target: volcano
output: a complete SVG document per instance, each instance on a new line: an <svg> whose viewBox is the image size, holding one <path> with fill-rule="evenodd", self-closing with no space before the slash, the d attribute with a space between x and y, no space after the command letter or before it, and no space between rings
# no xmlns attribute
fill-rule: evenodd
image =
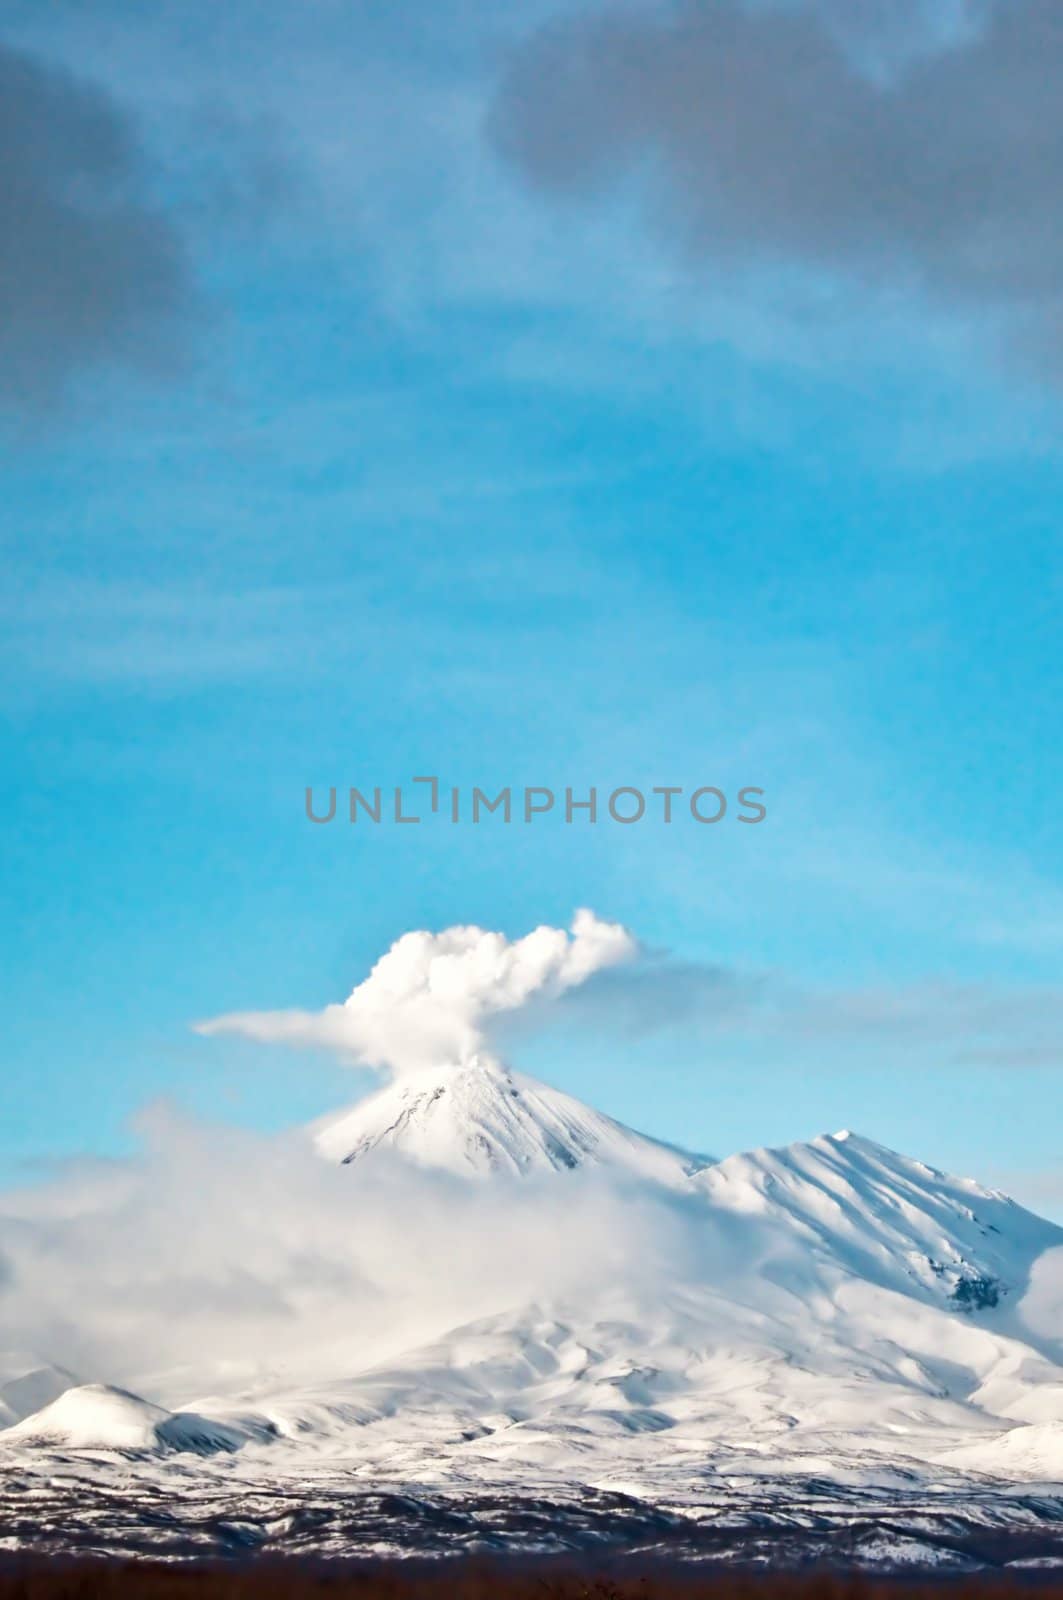
<svg viewBox="0 0 1063 1600"><path fill-rule="evenodd" d="M253 1260L238 1259L209 1289L217 1306L234 1305L248 1360L219 1359L209 1341L171 1370L148 1348L135 1369L73 1377L41 1353L14 1358L0 1438L0 1514L15 1520L29 1502L51 1530L87 1529L94 1549L158 1549L157 1503L166 1499L168 1539L209 1550L230 1531L280 1553L296 1528L302 1549L348 1554L352 1549L450 1550L464 1527L471 1545L523 1548L533 1525L543 1549L630 1538L644 1551L708 1539L715 1559L760 1560L770 1533L774 1561L834 1558L926 1567L1063 1559L1063 1344L1058 1316L1063 1280L1063 1230L1000 1193L845 1131L716 1160L645 1136L557 1090L483 1056L410 1074L314 1126L298 1148L298 1180L328 1206L311 1214L329 1234L329 1254L271 1174L270 1212L255 1223ZM225 1172L225 1194L248 1211L239 1173ZM255 1351L280 1326L283 1360ZM169 1299L189 1305L192 1263ZM147 1295L170 1291L161 1272ZM134 1315L134 1279L121 1314Z"/></svg>
<svg viewBox="0 0 1063 1600"><path fill-rule="evenodd" d="M681 1185L712 1163L712 1158L646 1137L547 1084L512 1071L493 1058L481 1054L466 1063L417 1072L401 1078L342 1113L321 1121L314 1130L318 1148L326 1158L354 1164L379 1151L390 1151L421 1165L465 1176L518 1175L600 1166L671 1185Z"/></svg>

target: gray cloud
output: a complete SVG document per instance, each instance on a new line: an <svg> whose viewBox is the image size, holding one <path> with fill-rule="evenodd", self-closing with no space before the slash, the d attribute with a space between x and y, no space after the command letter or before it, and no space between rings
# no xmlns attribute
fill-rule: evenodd
<svg viewBox="0 0 1063 1600"><path fill-rule="evenodd" d="M1010 986L986 981L960 982L943 978L867 987L815 986L776 971L746 971L722 965L677 960L666 952L642 952L636 961L601 971L553 1004L548 1016L532 1005L517 1019L491 1031L493 1041L509 1046L544 1025L573 1024L610 1039L628 1040L670 1034L708 1045L711 1041L747 1042L774 1059L804 1061L812 1050L825 1065L838 1060L862 1062L864 1069L888 1059L940 1068L1049 1069L1063 1065L1063 989L1049 985Z"/></svg>
<svg viewBox="0 0 1063 1600"><path fill-rule="evenodd" d="M981 25L947 29L919 50L894 52L891 70L878 72L832 21L830 5L744 8L737 0L685 0L673 6L579 14L546 27L518 48L498 89L488 125L494 144L535 186L576 200L635 182L657 221L693 262L798 263L892 291L918 291L959 309L1004 313L1012 338L1051 361L1058 361L1063 267L1063 94L1063 17L1057 0L1017 0L980 12Z"/></svg>
<svg viewBox="0 0 1063 1600"><path fill-rule="evenodd" d="M580 987L570 989L552 1004L553 1017L562 1024L572 1023L615 1038L642 1038L682 1027L697 1036L756 1024L778 1001L778 983L767 974L741 972L726 966L679 960L665 951L643 951L635 963L601 969ZM527 1021L533 1028L542 1021L534 1005L527 1012ZM522 1023L518 1020L508 1032L518 1034ZM505 1020L497 1036L507 1037Z"/></svg>
<svg viewBox="0 0 1063 1600"><path fill-rule="evenodd" d="M145 185L141 153L133 126L103 91L0 44L0 406L20 414L54 404L76 374L104 363L151 369L166 368L176 357L179 333L195 299L190 273L174 229L152 204Z"/></svg>

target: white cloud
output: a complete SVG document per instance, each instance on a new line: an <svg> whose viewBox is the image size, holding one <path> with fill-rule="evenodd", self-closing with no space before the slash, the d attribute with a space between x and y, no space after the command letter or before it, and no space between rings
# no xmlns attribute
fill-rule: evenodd
<svg viewBox="0 0 1063 1600"><path fill-rule="evenodd" d="M569 930L542 925L516 941L474 925L457 925L435 933L422 930L407 932L395 942L343 1004L330 1005L320 1012L278 1011L227 1014L198 1024L199 1033L238 1034L260 1042L317 1046L334 1050L360 1064L406 1072L441 1062L467 1060L484 1048L490 1018L519 1010L533 1001L550 1000L586 982L593 974L635 958L638 942L622 924L605 922L588 909L577 910Z"/></svg>
<svg viewBox="0 0 1063 1600"><path fill-rule="evenodd" d="M367 1167L335 1166L321 1159L303 1130L274 1137L197 1124L158 1106L139 1120L142 1155L98 1169L77 1162L43 1186L0 1194L0 1318L6 1346L67 1368L86 1380L116 1382L168 1403L183 1404L204 1380L204 1352L210 1353L209 1381L238 1389L262 1379L274 1385L354 1370L440 1335L454 1325L542 1299L591 1294L613 1283L651 1287L696 1256L703 1227L648 1191L597 1173L569 1174L564 1184L528 1179L483 1187L382 1156Z"/></svg>
<svg viewBox="0 0 1063 1600"><path fill-rule="evenodd" d="M1029 1287L1021 1303L1021 1316L1027 1327L1040 1337L1060 1341L1063 1324L1063 1248L1048 1249L1035 1263L1031 1272Z"/></svg>

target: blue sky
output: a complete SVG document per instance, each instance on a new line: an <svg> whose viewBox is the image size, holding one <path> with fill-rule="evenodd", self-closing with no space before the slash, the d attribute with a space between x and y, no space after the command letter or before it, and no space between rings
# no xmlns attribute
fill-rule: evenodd
<svg viewBox="0 0 1063 1600"><path fill-rule="evenodd" d="M519 1062L648 1131L721 1153L846 1125L1060 1211L1061 1029L1059 528L1063 417L1043 293L1008 261L983 284L888 206L873 272L841 201L771 238L749 203L680 238L701 196L663 178L665 133L640 109L654 143L606 183L577 136L560 180L529 90L539 58L586 24L562 5L503 20L486 7L125 6L7 6L7 46L41 70L66 66L110 105L135 147L136 205L180 255L172 306L144 302L135 342L61 345L54 326L23 358L29 378L3 391L0 791L3 807L4 1175L69 1154L128 1150L136 1109L166 1095L209 1117L268 1128L313 1115L367 1085L327 1059L192 1035L193 1020L230 1010L320 1005L343 997L402 930L473 921L517 935L585 905L626 923L669 963L769 996L763 1004L657 1006L645 1028L566 1018L512 1043ZM309 827L304 785L393 785L425 771L461 785L761 785L770 809L764 826ZM595 39L579 117L591 128L607 40ZM869 31L858 49L903 76L908 56ZM914 5L909 36L936 59L966 48L950 35L928 41ZM1019 192L1005 221L1019 233L1032 195Z"/></svg>

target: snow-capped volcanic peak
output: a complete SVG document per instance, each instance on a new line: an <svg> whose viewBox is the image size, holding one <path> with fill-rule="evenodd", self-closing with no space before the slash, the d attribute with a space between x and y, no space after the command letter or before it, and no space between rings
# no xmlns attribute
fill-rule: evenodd
<svg viewBox="0 0 1063 1600"><path fill-rule="evenodd" d="M428 1069L403 1077L345 1111L317 1123L313 1131L319 1150L329 1159L346 1163L360 1160L376 1150L389 1149L418 1164L463 1175L523 1174L600 1164L672 1185L685 1184L711 1160L643 1136L560 1091L510 1070L489 1056L479 1055L462 1064Z"/></svg>

